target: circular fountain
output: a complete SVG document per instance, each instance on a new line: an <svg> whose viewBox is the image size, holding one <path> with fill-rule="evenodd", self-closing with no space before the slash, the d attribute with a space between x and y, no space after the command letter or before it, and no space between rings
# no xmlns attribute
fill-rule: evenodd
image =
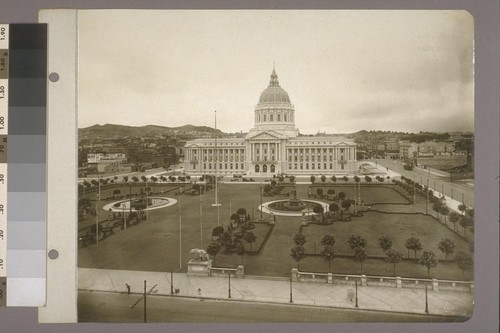
<svg viewBox="0 0 500 333"><path fill-rule="evenodd" d="M158 197L150 197L148 198L126 199L114 202L103 207L103 210L107 211L116 212L130 211L145 210L151 210L163 208L171 206L177 203L177 200L172 198Z"/></svg>

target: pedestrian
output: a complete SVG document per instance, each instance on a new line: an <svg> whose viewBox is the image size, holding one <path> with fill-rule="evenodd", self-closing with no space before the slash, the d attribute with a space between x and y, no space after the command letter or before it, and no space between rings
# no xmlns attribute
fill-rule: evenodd
<svg viewBox="0 0 500 333"><path fill-rule="evenodd" d="M273 213L273 219L275 223L276 221L276 217Z"/></svg>
<svg viewBox="0 0 500 333"><path fill-rule="evenodd" d="M198 296L201 296L201 288L198 288Z"/></svg>
<svg viewBox="0 0 500 333"><path fill-rule="evenodd" d="M127 283L125 284L127 289L127 294L130 295L130 285Z"/></svg>
<svg viewBox="0 0 500 333"><path fill-rule="evenodd" d="M353 289L349 289L347 292L347 300L351 302L353 302L355 295L355 291Z"/></svg>

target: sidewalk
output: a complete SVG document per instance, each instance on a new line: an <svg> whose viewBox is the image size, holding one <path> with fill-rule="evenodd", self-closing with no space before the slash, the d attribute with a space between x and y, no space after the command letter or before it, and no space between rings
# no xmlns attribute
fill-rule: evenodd
<svg viewBox="0 0 500 333"><path fill-rule="evenodd" d="M144 290L144 280L147 280L147 290L156 285L153 291L154 295L170 295L171 288L170 279L170 273L78 268L78 290L88 290L127 293L126 283L130 285L132 293L142 294ZM425 314L425 290L419 289L362 286L358 286L358 301L359 309ZM353 285L294 282L292 286L293 304L346 308L355 308L354 289ZM266 279L254 277L247 277L240 279L231 277L231 299L247 301L273 303L290 303L290 281L285 278L272 278ZM173 273L173 289L179 289L177 296L201 298L228 299L228 277L203 277L189 276L184 273ZM450 291L435 291L428 289L428 306L429 314L468 317L472 315L473 305L473 294L464 292Z"/></svg>

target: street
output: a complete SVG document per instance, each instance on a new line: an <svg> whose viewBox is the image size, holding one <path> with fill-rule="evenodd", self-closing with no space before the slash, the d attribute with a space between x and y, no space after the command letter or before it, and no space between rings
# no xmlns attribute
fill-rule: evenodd
<svg viewBox="0 0 500 333"><path fill-rule="evenodd" d="M411 179L415 178L415 181L423 185L427 185L427 177L429 177L429 187L451 198L464 203L468 206L474 207L474 186L465 183L459 182L450 183L450 179L439 175L433 172L419 168L415 168L411 171L405 170L401 162L388 159L377 159L372 161L382 166L386 167L406 177Z"/></svg>
<svg viewBox="0 0 500 333"><path fill-rule="evenodd" d="M180 323L282 323L290 322L305 323L388 322L461 322L461 318L451 317L361 310L357 309L342 309L325 307L278 304L221 300L189 298L149 295L147 299L147 322ZM134 294L87 291L79 291L78 298L78 312L79 322L144 322L144 312L143 301L140 301L133 309L129 308L141 298L142 294Z"/></svg>

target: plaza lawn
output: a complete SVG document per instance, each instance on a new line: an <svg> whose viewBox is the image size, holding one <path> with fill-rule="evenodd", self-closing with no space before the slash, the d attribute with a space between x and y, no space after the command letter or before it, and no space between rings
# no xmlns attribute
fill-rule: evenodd
<svg viewBox="0 0 500 333"><path fill-rule="evenodd" d="M150 211L148 220L122 230L117 226L114 234L99 242L79 249L78 256L78 266L84 267L154 271L186 271L191 248L205 248L212 240L212 229L219 224L227 228L231 214L241 207L245 208L252 218L259 219L261 214L257 209L260 203L260 190L258 184L246 183L220 184L219 201L223 204L219 208L213 207L215 192L211 190L201 195L177 195L172 191L158 195L178 199L179 203L169 207ZM393 241L393 247L399 249L406 259L405 240L411 236L420 238L424 250L433 250L441 260L445 257L436 247L441 238L450 238L456 243L455 253L461 250L468 252L469 245L452 231L430 217L419 214L392 214L370 211L363 216L354 218L349 222L336 222L332 225L310 225L302 229L307 238L306 253L314 253L314 242L317 254L321 249L320 239L327 233L332 233L336 239L335 251L340 254L350 255L351 251L347 244L347 238L354 233L360 234L367 239L367 253L369 257L384 257L378 245L378 238L382 235L388 235ZM289 276L291 268L297 267L297 263L290 255L290 250L293 246L293 236L300 231L301 218L276 216L276 223L270 233L267 241L258 254L244 254L245 275ZM391 211L403 212L424 211L425 207L417 205L404 205L407 201L388 186L373 185L361 186L361 195L366 205L376 203L386 203L375 208L392 207ZM427 277L427 269L411 260L405 260L395 265L398 275L412 277ZM432 277L447 279L462 279L462 273L453 262L447 263L440 262L431 272ZM363 273L370 275L392 275L392 265L380 259L368 259L363 265ZM319 256L306 256L300 263L301 271L324 272L328 270L328 264ZM332 268L335 273L359 274L359 264L348 258L335 258L332 262ZM227 253L222 249L215 259L217 267L234 267L241 264L241 257L233 253ZM257 237L252 249L257 250L269 230L266 225L253 230ZM336 192L345 191L349 197L354 197L353 187L344 185L338 186L332 185ZM297 185L298 198L307 198L309 185ZM107 212L100 209L99 221L107 219ZM284 197L263 197L264 202ZM130 187L123 185L121 193L128 193ZM96 218L89 215L84 223L89 223ZM114 201L110 199L101 201L101 206ZM90 199L95 199L95 192L86 194ZM472 279L472 273L466 272L465 279ZM175 185L171 185L162 190L172 189ZM262 214L263 218L267 220L268 214ZM245 243L246 250L251 247Z"/></svg>

